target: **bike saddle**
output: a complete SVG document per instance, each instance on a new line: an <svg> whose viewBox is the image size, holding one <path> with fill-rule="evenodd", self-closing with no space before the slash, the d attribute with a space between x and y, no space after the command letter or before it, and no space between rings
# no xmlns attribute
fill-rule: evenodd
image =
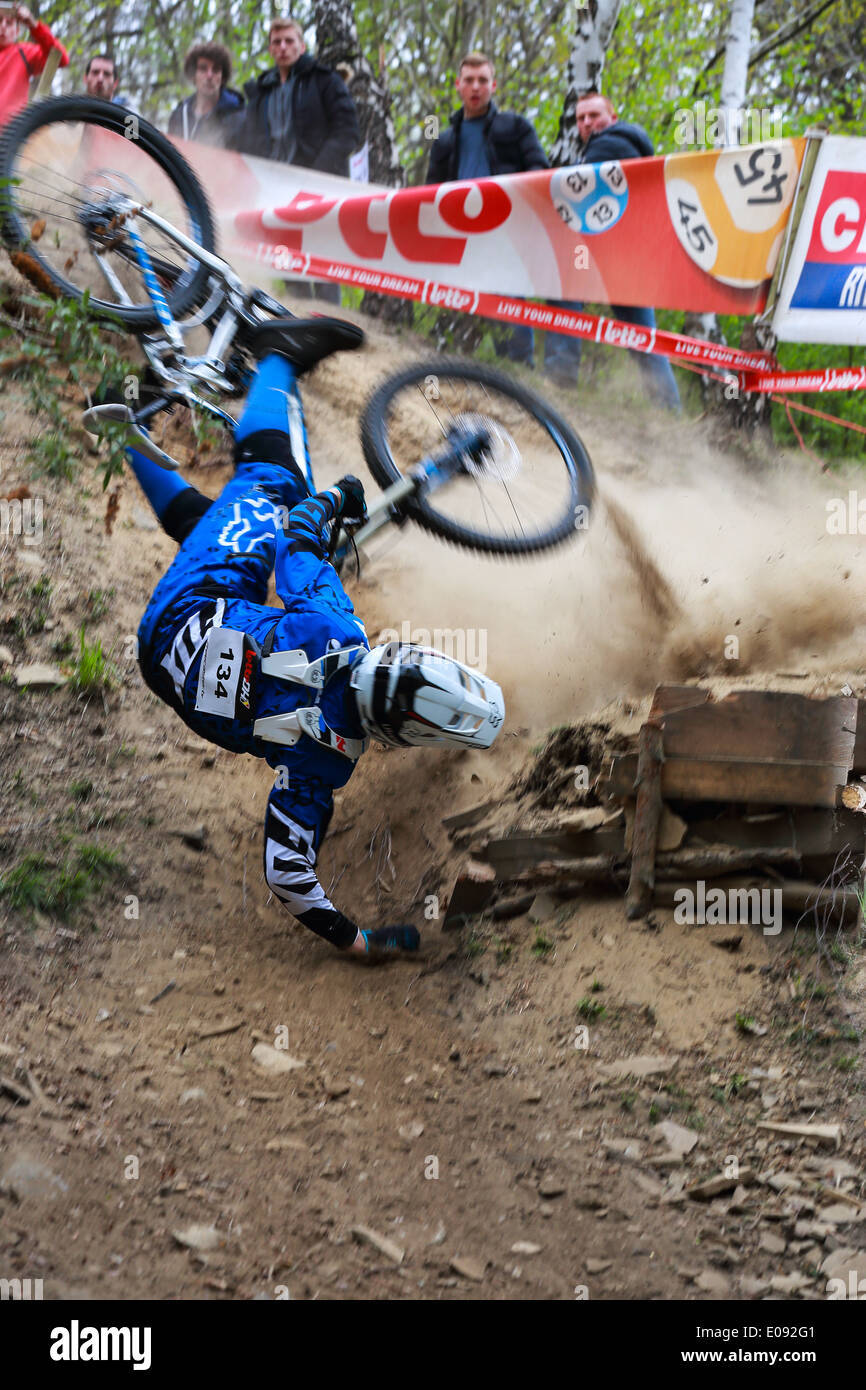
<svg viewBox="0 0 866 1390"><path fill-rule="evenodd" d="M298 374L311 370L317 363L335 352L360 348L364 340L364 332L349 321L324 316L305 319L290 317L274 319L245 328L239 333L239 338L257 360L273 352L288 359Z"/></svg>

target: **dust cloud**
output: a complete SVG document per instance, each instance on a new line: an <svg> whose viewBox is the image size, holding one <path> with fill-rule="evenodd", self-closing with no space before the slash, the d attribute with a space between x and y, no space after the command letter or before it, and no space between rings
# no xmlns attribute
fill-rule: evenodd
<svg viewBox="0 0 866 1390"><path fill-rule="evenodd" d="M362 578L347 585L372 641L382 634L431 642L483 668L504 687L510 728L524 727L533 735L591 713L618 699L641 699L661 681L799 671L815 675L863 670L866 629L866 567L861 536L828 531L828 502L857 487L856 475L820 475L813 461L795 453L781 454L768 466L747 465L709 443L703 424L661 416L642 401L611 418L610 396L588 392L578 399L552 392L549 397L584 438L596 469L599 492L588 529L557 550L523 560L498 559L460 550L410 524L375 537ZM373 329L367 351L323 363L305 391L317 482L321 486L352 470L375 492L348 421L357 417L372 386L413 357L430 356L428 344L400 344ZM548 395L543 376L535 388Z"/></svg>

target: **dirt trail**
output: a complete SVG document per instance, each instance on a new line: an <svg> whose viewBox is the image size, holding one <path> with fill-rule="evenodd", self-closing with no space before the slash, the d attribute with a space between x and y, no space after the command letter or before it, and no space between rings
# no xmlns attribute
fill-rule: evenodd
<svg viewBox="0 0 866 1390"><path fill-rule="evenodd" d="M325 888L363 922L414 920L424 929L424 959L370 971L334 954L268 900L261 873L261 816L270 781L264 765L216 751L192 736L145 688L123 648L174 545L147 523L133 479L125 481L113 536L102 531L103 495L64 485L46 491L44 545L2 552L1 638L14 662L57 659L51 647L80 626L89 589L114 590L104 616L87 623L114 652L123 684L105 699L1 688L2 872L37 850L62 860L68 836L116 850L125 869L66 923L57 914L0 908L1 1072L13 1079L22 1057L45 1094L44 1104L0 1098L0 1274L44 1277L46 1297L209 1298L294 1297L559 1298L763 1296L778 1277L777 1295L823 1296L817 1267L835 1246L795 1232L791 1213L777 1215L783 1248L765 1242L767 1211L783 1199L766 1187L707 1206L687 1199L668 1178L712 1176L730 1153L754 1170L816 1163L816 1181L835 1182L833 1162L853 1165L839 1180L859 1191L866 1160L857 1038L822 1049L789 1042L792 1023L804 1016L844 1037L864 1015L865 974L854 959L839 989L792 1001L789 980L818 972L807 930L775 940L750 932L734 954L659 911L652 926L627 924L619 900L591 897L541 909L494 932L444 936L428 910L448 891L456 860L440 819L479 801L501 799L505 824L526 815L508 789L549 729L604 709L624 728L636 726L657 681L712 673L718 680L835 694L845 682L864 695L864 558L856 538L827 534L826 499L847 494L848 480L818 479L794 456L760 479L712 448L696 426L659 417L641 405L611 424L605 399L557 400L587 440L605 499L588 533L569 549L524 565L475 560L411 528L388 540L351 592L373 640L381 629L458 633L505 690L509 723L490 755L371 750L340 798L319 867ZM304 390L318 483L326 485L348 470L367 477L352 422L372 384L416 349L372 329L365 354L324 363ZM843 1123L843 1153L805 1152L761 1134L758 1121L794 1110L801 1118ZM3 483L27 478L23 445L34 425L8 387ZM25 638L6 620L43 572L52 580L49 624ZM690 1128L697 1146L679 1168L653 1166L660 1121ZM667 1059L647 1077L612 1079L601 1067L638 1053ZM280 1075L259 1070L251 1051L278 1041L302 1066ZM585 1050L575 1046L579 1001L604 1001ZM406 1252L402 1264L351 1234L368 1226ZM217 468L191 477L214 494L228 473ZM736 1013L764 1021L766 1035L739 1033ZM180 836L204 824L204 851ZM861 1243L842 1222L836 1246Z"/></svg>

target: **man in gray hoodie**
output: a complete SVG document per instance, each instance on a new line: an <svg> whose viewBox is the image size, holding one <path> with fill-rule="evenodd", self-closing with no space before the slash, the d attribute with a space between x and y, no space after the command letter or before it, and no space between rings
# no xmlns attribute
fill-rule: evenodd
<svg viewBox="0 0 866 1390"><path fill-rule="evenodd" d="M579 163L594 164L652 156L654 151L650 137L641 126L619 120L610 100L595 91L579 97L576 109L577 128L581 143ZM559 385L576 385L581 353L581 340L549 332L545 338L545 369ZM633 351L643 374L648 393L655 401L674 411L680 411L680 397L670 362L664 357ZM653 308L611 305L612 317L647 328L656 327ZM579 311L584 307L582 302L562 301L563 306Z"/></svg>

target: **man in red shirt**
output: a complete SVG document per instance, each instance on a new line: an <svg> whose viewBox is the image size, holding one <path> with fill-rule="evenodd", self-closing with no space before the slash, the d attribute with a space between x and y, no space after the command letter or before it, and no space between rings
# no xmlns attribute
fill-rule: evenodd
<svg viewBox="0 0 866 1390"><path fill-rule="evenodd" d="M65 49L55 38L47 26L35 20L27 7L16 5L10 8L0 6L0 125L4 124L27 104L30 78L42 73L51 49L56 47L60 53L60 66L67 67L70 60ZM29 29L31 42L18 42L18 35L22 23Z"/></svg>

